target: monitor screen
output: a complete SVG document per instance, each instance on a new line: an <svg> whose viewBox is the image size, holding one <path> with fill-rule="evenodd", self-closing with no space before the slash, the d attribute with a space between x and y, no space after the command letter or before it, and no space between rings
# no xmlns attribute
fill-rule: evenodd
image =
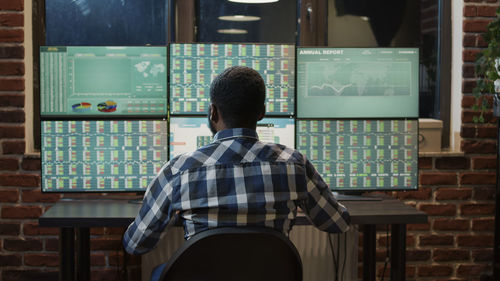
<svg viewBox="0 0 500 281"><path fill-rule="evenodd" d="M168 142L166 121L142 121L102 120L100 121L42 121L41 131L42 151L41 155L42 163L42 191L47 192L108 192L112 191L123 192L131 192L144 191L150 182L157 174L167 160L168 155L167 148Z"/></svg>
<svg viewBox="0 0 500 281"><path fill-rule="evenodd" d="M165 117L167 112L167 70L166 47L46 47L40 49L40 107L42 117L84 117L95 116L102 118L113 116L151 116Z"/></svg>
<svg viewBox="0 0 500 281"><path fill-rule="evenodd" d="M332 190L341 191L399 190L409 190L418 188L418 123L417 119L407 120L394 120L385 119L381 120L297 120L297 149L303 153L314 165L325 181Z"/></svg>
<svg viewBox="0 0 500 281"><path fill-rule="evenodd" d="M418 118L418 101L419 95L418 84L419 54L418 49L412 48L297 48L297 118Z"/></svg>
<svg viewBox="0 0 500 281"><path fill-rule="evenodd" d="M183 153L191 152L199 148L212 142L213 135L208 127L208 121L206 117L170 117L170 159ZM257 123L257 132L261 141L266 142L280 143L293 148L295 139L295 131L294 120L290 118L265 118Z"/></svg>
<svg viewBox="0 0 500 281"><path fill-rule="evenodd" d="M294 95L295 49L294 45L244 44L170 44L170 114L192 114L205 115L208 109L210 84L215 77L228 67L239 65L251 67L260 73L265 81L267 94L266 107L267 115L294 115Z"/></svg>

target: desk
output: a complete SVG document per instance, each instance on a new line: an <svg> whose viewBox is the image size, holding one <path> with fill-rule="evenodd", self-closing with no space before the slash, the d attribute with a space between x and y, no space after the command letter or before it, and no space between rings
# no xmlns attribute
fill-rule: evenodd
<svg viewBox="0 0 500 281"><path fill-rule="evenodd" d="M141 204L133 204L123 200L95 200L67 201L61 200L39 218L39 225L43 227L60 227L60 280L75 280L75 276L80 280L90 280L90 227L121 227L128 226L138 213ZM374 281L376 274L376 224L391 225L391 280L405 280L406 267L406 224L427 222L427 215L422 212L395 199L385 199L378 201L341 201L347 208L350 214L352 223L362 227L363 237L363 280ZM305 216L299 216L296 221L296 225L309 225L310 223ZM77 253L76 264L75 263L75 252ZM75 245L75 233L76 235L76 248Z"/></svg>

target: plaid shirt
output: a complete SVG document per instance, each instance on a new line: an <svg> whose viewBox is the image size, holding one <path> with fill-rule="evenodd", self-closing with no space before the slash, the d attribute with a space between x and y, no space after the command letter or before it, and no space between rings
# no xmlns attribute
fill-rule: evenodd
<svg viewBox="0 0 500 281"><path fill-rule="evenodd" d="M299 206L315 226L324 231L331 232L344 232L349 229L350 217L344 206L338 203L326 184L310 162L299 152L281 145L259 142L256 131L238 128L220 131L215 135L212 143L193 152L175 157L166 164L158 175L148 186L140 212L124 234L123 244L127 252L135 254L144 253L154 248L168 223L177 217L183 221L186 239L197 233L210 228L229 226L264 226L274 228L288 235L297 214Z"/></svg>

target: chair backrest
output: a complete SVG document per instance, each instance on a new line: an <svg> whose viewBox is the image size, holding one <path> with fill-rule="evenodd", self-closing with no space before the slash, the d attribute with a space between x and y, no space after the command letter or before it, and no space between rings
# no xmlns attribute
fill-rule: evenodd
<svg viewBox="0 0 500 281"><path fill-rule="evenodd" d="M161 275L160 280L167 281L266 281L302 281L302 263L298 252L294 245L285 235L271 228L247 227L228 227L213 229L201 232L190 239L171 257Z"/></svg>

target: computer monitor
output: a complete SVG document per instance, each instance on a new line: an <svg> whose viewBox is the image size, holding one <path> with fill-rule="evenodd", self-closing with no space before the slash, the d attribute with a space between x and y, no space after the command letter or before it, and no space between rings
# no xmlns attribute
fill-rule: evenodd
<svg viewBox="0 0 500 281"><path fill-rule="evenodd" d="M297 118L418 118L418 104L419 92L418 88L419 50L414 48L297 48Z"/></svg>
<svg viewBox="0 0 500 281"><path fill-rule="evenodd" d="M294 114L295 60L295 45L259 44L203 44L170 44L170 114L185 114L205 115L208 109L210 84L216 76L229 67L238 65L251 67L260 73L265 81L267 96L266 105L267 115L281 116Z"/></svg>
<svg viewBox="0 0 500 281"><path fill-rule="evenodd" d="M166 47L51 47L45 46L40 48L40 110L42 118L47 117L52 119L60 117L73 118L87 118L91 116L104 119L110 117L129 116L165 117L167 113L167 68Z"/></svg>
<svg viewBox="0 0 500 281"><path fill-rule="evenodd" d="M335 191L353 191L396 190L414 190L418 188L418 119L360 119L354 120L325 119L321 120L297 120L297 149L303 153L314 165L330 188Z"/></svg>
<svg viewBox="0 0 500 281"><path fill-rule="evenodd" d="M152 179L157 175L161 168L168 160L168 145L167 122L153 120L141 121L107 120L97 121L41 121L41 138L42 148L41 155L42 177L42 192L135 192L144 191Z"/></svg>
<svg viewBox="0 0 500 281"><path fill-rule="evenodd" d="M170 153L170 159L183 153L191 152L199 148L212 142L213 137L208 125L208 121L206 117L180 117L170 116ZM261 141L266 142L280 143L293 148L295 140L295 131L294 120L290 118L265 118L257 123L257 132Z"/></svg>

